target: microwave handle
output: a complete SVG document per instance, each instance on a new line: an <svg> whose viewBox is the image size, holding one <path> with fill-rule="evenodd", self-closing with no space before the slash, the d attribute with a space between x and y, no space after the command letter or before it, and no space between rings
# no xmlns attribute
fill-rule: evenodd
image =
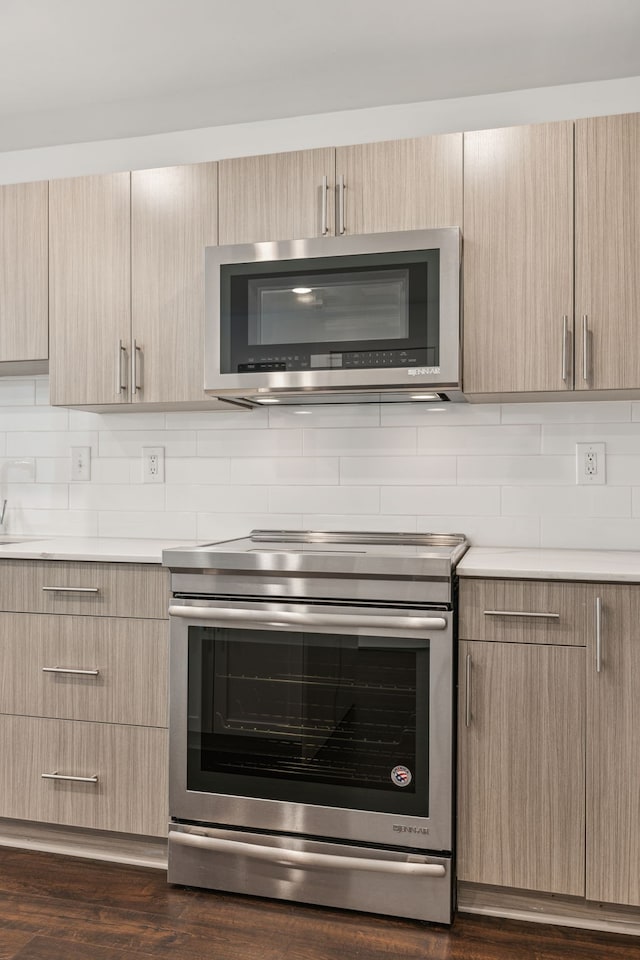
<svg viewBox="0 0 640 960"><path fill-rule="evenodd" d="M277 627L283 626L302 627L343 627L348 629L367 628L392 629L400 631L431 630L446 630L447 620L442 617L349 615L343 614L286 612L182 605L172 604L169 608L169 616L197 620L207 620L222 627L231 623L239 627L250 627L258 624Z"/></svg>

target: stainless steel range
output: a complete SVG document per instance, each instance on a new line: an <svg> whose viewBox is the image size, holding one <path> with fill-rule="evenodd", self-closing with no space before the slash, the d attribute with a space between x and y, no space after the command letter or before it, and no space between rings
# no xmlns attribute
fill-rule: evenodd
<svg viewBox="0 0 640 960"><path fill-rule="evenodd" d="M255 531L247 538L198 547L164 551L163 563L172 569L170 700L170 779L169 882L447 923L451 921L453 890L453 748L455 565L468 546L462 535L430 535Z"/></svg>

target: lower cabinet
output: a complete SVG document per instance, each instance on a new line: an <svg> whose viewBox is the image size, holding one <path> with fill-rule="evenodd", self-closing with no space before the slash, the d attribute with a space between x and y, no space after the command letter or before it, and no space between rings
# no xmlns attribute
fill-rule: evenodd
<svg viewBox="0 0 640 960"><path fill-rule="evenodd" d="M496 885L579 896L584 895L585 680L583 648L515 643L465 642L460 644L459 776L458 879Z"/></svg>
<svg viewBox="0 0 640 960"><path fill-rule="evenodd" d="M589 902L640 907L640 585L493 580L460 581L458 756L458 877L460 881L585 898Z"/></svg>
<svg viewBox="0 0 640 960"><path fill-rule="evenodd" d="M0 817L152 837L166 837L168 820L168 572L158 565L15 560L2 560L0 568L0 624L0 649L3 655L0 676Z"/></svg>
<svg viewBox="0 0 640 960"><path fill-rule="evenodd" d="M5 817L144 835L157 836L166 834L168 818L167 801L167 730L116 724L69 721L20 716L1 715L0 720L0 813Z"/></svg>

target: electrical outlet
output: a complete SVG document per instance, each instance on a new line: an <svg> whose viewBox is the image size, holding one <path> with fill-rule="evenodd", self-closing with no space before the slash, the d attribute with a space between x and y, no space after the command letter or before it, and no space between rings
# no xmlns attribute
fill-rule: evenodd
<svg viewBox="0 0 640 960"><path fill-rule="evenodd" d="M75 446L71 448L71 479L74 481L88 481L91 477L91 447L83 447Z"/></svg>
<svg viewBox="0 0 640 960"><path fill-rule="evenodd" d="M606 480L605 443L576 443L576 483L583 485L594 485L605 484Z"/></svg>
<svg viewBox="0 0 640 960"><path fill-rule="evenodd" d="M143 482L148 483L164 483L164 447L143 447Z"/></svg>

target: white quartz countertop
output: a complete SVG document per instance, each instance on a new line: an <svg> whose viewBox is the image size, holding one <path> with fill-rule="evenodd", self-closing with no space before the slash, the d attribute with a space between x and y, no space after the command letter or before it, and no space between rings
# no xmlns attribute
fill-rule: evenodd
<svg viewBox="0 0 640 960"><path fill-rule="evenodd" d="M497 548L471 547L457 565L458 576L463 577L575 580L590 581L634 582L640 583L640 551L622 551L530 548Z"/></svg>
<svg viewBox="0 0 640 960"><path fill-rule="evenodd" d="M162 550L169 548L187 545L191 546L200 545L202 541L189 541L141 539L42 537L0 536L0 558L27 559L39 559L141 563L162 563Z"/></svg>

